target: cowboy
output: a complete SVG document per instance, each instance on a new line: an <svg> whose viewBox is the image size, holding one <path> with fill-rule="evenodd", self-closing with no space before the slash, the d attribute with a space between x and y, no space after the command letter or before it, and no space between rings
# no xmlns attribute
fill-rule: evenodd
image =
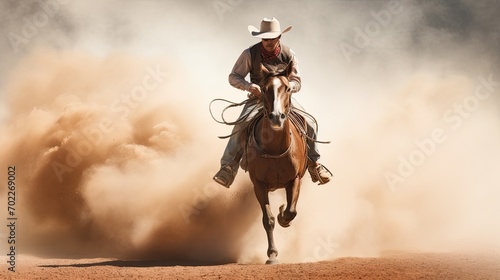
<svg viewBox="0 0 500 280"><path fill-rule="evenodd" d="M294 52L289 48L280 42L281 35L289 31L291 26L281 31L280 24L278 20L274 17L270 19L264 18L261 23L260 30L253 26L249 25L248 29L252 36L262 39L260 42L243 51L234 66L229 76L229 81L230 85L238 89L248 91L249 100L245 105L240 116L248 115L247 123L257 112L254 107L259 105L258 101L262 93L259 85L262 81L261 64L265 67L270 67L292 63L292 72L288 78L292 94L298 92L301 87L301 80L298 68L298 60ZM245 127L246 122L235 124L231 137L228 142L221 160L221 168L216 174L213 179L218 183L227 188L231 185L238 171L241 158L243 154L243 149L240 142L240 132ZM308 147L308 170L314 183L318 181L320 185L329 182L332 175L323 165L317 161L320 157L315 140L317 135L312 122L306 117L307 123L309 140L307 141ZM302 108L296 101L292 99L293 106ZM244 79L250 73L250 82Z"/></svg>

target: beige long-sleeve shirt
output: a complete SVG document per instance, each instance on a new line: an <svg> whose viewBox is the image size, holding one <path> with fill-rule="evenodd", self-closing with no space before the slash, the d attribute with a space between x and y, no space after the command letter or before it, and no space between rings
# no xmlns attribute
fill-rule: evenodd
<svg viewBox="0 0 500 280"><path fill-rule="evenodd" d="M229 81L230 85L238 89L248 91L252 83L246 80L245 77L249 74L252 69L252 62L251 57L250 48L248 48L243 51L233 67L228 79ZM298 66L298 61L297 57L294 52L290 50L292 54L291 62L292 64L292 71L289 77L290 84L292 93L298 92L301 87L301 81L300 74Z"/></svg>

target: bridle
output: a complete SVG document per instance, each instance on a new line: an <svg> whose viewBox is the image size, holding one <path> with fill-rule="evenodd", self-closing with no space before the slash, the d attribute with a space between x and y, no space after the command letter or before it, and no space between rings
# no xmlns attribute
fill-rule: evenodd
<svg viewBox="0 0 500 280"><path fill-rule="evenodd" d="M283 114L285 114L284 119L288 118L291 111L292 110L291 93L287 92L288 96L288 105ZM269 79L275 77L281 77L279 76L286 77L284 73L279 73L277 74L273 74L268 76L263 79L263 85L266 85ZM264 104L262 108L264 116L267 120L272 120L270 119L268 110ZM260 98L260 102L262 102L263 95L268 93L266 91ZM287 90L288 92L289 86L287 83ZM288 82L289 81L285 78L285 80Z"/></svg>

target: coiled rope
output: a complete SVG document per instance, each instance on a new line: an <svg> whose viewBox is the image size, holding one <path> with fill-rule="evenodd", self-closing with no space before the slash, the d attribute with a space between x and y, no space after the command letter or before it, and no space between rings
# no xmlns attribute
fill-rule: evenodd
<svg viewBox="0 0 500 280"><path fill-rule="evenodd" d="M239 103L231 101L224 99L217 98L212 100L209 104L209 111L212 118L215 122L220 124L231 125L235 125L243 123L249 121L249 116L256 110L260 110L259 106L255 106L247 113L238 117L235 121L227 121L224 116L224 115L228 109L246 105L249 101L255 102L255 98L249 98ZM319 127L317 119L314 116L307 112L292 105L291 109L296 113L301 115L306 118L309 118L314 125L314 131L317 133ZM218 101L228 103L230 104L221 111L220 120L215 117L212 110L212 104ZM312 141L323 144L329 144L331 141L320 141L313 138L309 136L302 126L298 126L295 124L296 126L306 138ZM240 131L237 131L225 136L217 136L221 139L229 138ZM258 116L258 114L263 114L260 111L254 118Z"/></svg>

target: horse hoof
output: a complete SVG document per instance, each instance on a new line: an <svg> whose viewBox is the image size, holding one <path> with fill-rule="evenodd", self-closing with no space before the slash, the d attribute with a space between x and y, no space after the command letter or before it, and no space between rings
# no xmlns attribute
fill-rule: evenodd
<svg viewBox="0 0 500 280"><path fill-rule="evenodd" d="M279 264L279 261L275 258L271 258L266 261L266 265L273 264Z"/></svg>
<svg viewBox="0 0 500 280"><path fill-rule="evenodd" d="M278 215L278 222L280 225L281 226L284 228L286 228L290 226L290 225L289 221L288 223L284 221L283 220L282 216L280 215Z"/></svg>
<svg viewBox="0 0 500 280"><path fill-rule="evenodd" d="M279 212L280 212L277 217L278 221L279 224L284 228L286 228L290 226L290 222L288 220L288 222L284 220L283 212L284 212L285 205L284 204L280 206Z"/></svg>

